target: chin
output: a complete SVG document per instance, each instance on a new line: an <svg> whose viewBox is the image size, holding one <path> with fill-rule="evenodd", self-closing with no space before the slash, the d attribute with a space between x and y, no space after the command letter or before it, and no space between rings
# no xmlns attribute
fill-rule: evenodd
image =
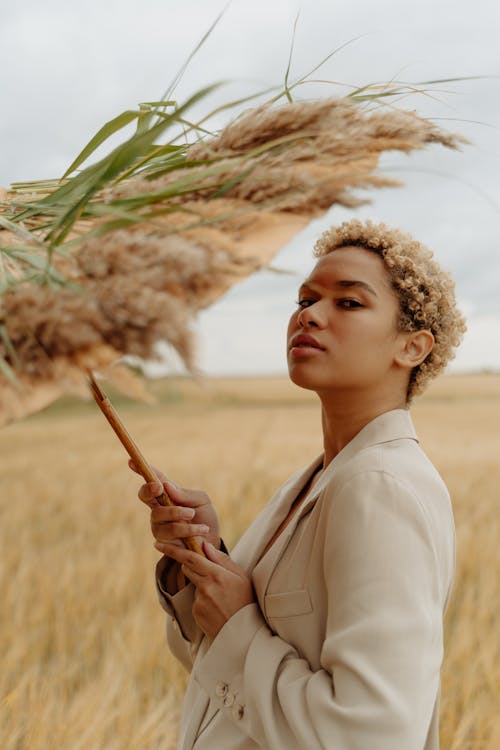
<svg viewBox="0 0 500 750"><path fill-rule="evenodd" d="M303 368L293 367L288 366L289 379L296 385L302 388L314 391L317 391L318 385L317 381L310 375L300 370Z"/></svg>

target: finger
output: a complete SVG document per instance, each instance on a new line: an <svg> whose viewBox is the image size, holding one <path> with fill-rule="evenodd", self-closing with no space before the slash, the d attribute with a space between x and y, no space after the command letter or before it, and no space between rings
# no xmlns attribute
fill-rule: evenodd
<svg viewBox="0 0 500 750"><path fill-rule="evenodd" d="M163 491L163 485L158 481L156 482L149 482L141 486L138 492L138 496L141 501L149 505L153 502L161 495Z"/></svg>
<svg viewBox="0 0 500 750"><path fill-rule="evenodd" d="M181 564L195 563L193 558L199 556L183 546L174 545L171 541L163 542L156 541L154 544L155 548L164 553L166 556L171 557Z"/></svg>
<svg viewBox="0 0 500 750"><path fill-rule="evenodd" d="M196 587L202 585L203 581L206 580L206 576L203 576L197 573L192 569L187 566L188 565L183 564L180 569L184 576L190 580Z"/></svg>
<svg viewBox="0 0 500 750"><path fill-rule="evenodd" d="M174 522L166 524L152 524L152 533L156 540L162 543L168 543L177 539L186 539L190 537L203 537L209 533L209 527L203 524L190 524L186 522Z"/></svg>
<svg viewBox="0 0 500 750"><path fill-rule="evenodd" d="M151 468L154 473L160 482L162 483L167 480L167 476L160 470L152 466ZM129 459L128 464L129 468L133 471L143 477L142 473L132 459Z"/></svg>
<svg viewBox="0 0 500 750"><path fill-rule="evenodd" d="M160 525L180 521L191 521L195 515L195 510L189 507L175 506L165 506L155 505L151 511L151 523Z"/></svg>
<svg viewBox="0 0 500 750"><path fill-rule="evenodd" d="M155 542L154 547L167 556L171 557L181 564L186 564L192 570L200 575L204 576L212 574L220 570L220 566L208 560L204 557L186 548L174 545L169 542Z"/></svg>
<svg viewBox="0 0 500 750"><path fill-rule="evenodd" d="M202 545L206 558L210 561L224 568L229 571L237 574L246 576L246 572L227 554L215 548L211 543L206 540L203 540Z"/></svg>
<svg viewBox="0 0 500 750"><path fill-rule="evenodd" d="M171 480L164 480L163 487L167 493L176 504L195 508L210 503L210 500L205 491L181 487Z"/></svg>

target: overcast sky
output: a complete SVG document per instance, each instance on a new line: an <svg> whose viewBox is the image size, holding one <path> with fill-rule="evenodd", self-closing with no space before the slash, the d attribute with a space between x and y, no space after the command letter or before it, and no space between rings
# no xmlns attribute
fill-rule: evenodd
<svg viewBox="0 0 500 750"><path fill-rule="evenodd" d="M459 302L468 318L469 330L452 369L500 368L500 136L500 5L497 0L405 2L401 0L304 0L301 5L292 68L292 79L307 72L332 50L353 39L324 66L320 77L354 86L397 79L414 82L461 76L481 76L478 80L443 85L430 96L416 96L399 104L437 120L440 125L469 137L473 143L458 154L438 147L409 156L385 155L381 167L406 182L406 187L372 193L372 204L356 211L356 215L401 227L429 245L456 279ZM212 0L91 0L23 0L22 4L0 0L0 83L2 114L0 121L0 185L7 186L13 181L60 176L82 147L105 121L142 101L157 99L225 3ZM267 272L237 286L199 320L200 363L208 373L284 372L284 332L302 276L312 267L311 248L322 229L355 215L337 207L321 220L313 223L278 256L275 263L296 273L280 277ZM281 82L286 67L294 20L300 4L291 0L233 0L209 40L191 63L175 93L179 102L204 85L221 79L233 81L218 96L222 101ZM340 95L346 88L325 86L307 91L307 95Z"/></svg>

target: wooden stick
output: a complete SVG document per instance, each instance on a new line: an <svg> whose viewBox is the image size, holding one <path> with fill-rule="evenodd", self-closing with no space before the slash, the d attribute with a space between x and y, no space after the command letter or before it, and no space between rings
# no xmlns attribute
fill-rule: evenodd
<svg viewBox="0 0 500 750"><path fill-rule="evenodd" d="M97 383L91 371L88 370L89 385L93 396L97 404L116 434L141 475L148 482L159 482L162 484L142 454L137 445L128 432L108 398L100 388ZM185 547L199 554L204 556L202 549L193 537L189 537L183 540ZM164 490L161 495L156 498L161 506L174 506L174 502Z"/></svg>

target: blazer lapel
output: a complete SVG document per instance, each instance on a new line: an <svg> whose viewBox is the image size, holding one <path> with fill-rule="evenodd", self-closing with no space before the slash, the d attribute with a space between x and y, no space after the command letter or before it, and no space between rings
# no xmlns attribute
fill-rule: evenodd
<svg viewBox="0 0 500 750"><path fill-rule="evenodd" d="M272 574L281 557L284 550L290 541L300 520L312 509L320 494L317 482L309 491L301 502L300 506L289 522L268 550L257 560L252 572L252 579L261 609L264 613L264 597ZM275 519L275 523L269 527L265 542L260 549L263 550L273 534L287 515L293 502L306 483L322 462L322 455L309 466L301 476L301 482L293 487L293 492L288 493L285 501L281 504L279 517Z"/></svg>
<svg viewBox="0 0 500 750"><path fill-rule="evenodd" d="M261 609L264 613L264 597L275 568L292 537L299 522L311 510L321 493L343 465L364 448L377 444L404 438L418 440L409 412L405 409L398 409L383 413L367 424L333 459L303 500L298 510L267 552L261 555L269 539L290 510L291 505L299 492L321 463L323 456L319 457L301 473L280 499L274 514L269 520L257 552L252 570L252 578Z"/></svg>
<svg viewBox="0 0 500 750"><path fill-rule="evenodd" d="M238 542L231 552L231 557L250 573L251 573L260 559L269 540L287 515L293 502L322 460L322 457L318 457L307 467L294 476L280 488L276 494L267 504Z"/></svg>

